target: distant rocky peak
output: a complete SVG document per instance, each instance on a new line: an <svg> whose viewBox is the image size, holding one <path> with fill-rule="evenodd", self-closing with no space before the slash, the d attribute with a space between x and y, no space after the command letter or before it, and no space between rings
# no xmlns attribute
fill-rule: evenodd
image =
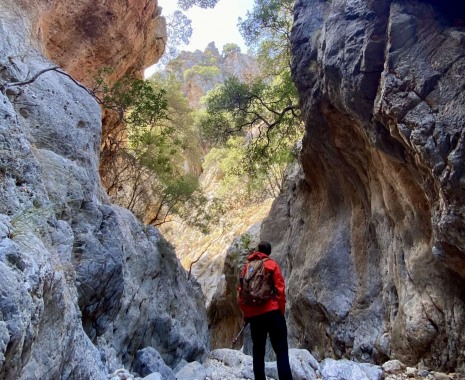
<svg viewBox="0 0 465 380"><path fill-rule="evenodd" d="M211 54L214 56L219 57L220 55L219 51L216 46L214 42L215 41L213 41L209 43L205 49L204 52L205 55Z"/></svg>
<svg viewBox="0 0 465 380"><path fill-rule="evenodd" d="M214 42L210 42L203 52L199 50L192 52L183 51L174 59L167 64L164 73L167 75L173 75L182 82L182 88L184 93L188 98L191 107L196 108L200 107L199 102L200 98L210 90L222 83L230 76L235 76L244 81L249 80L254 77L259 73L258 64L256 58L248 54L242 53L238 45L232 43L224 44L221 55Z"/></svg>

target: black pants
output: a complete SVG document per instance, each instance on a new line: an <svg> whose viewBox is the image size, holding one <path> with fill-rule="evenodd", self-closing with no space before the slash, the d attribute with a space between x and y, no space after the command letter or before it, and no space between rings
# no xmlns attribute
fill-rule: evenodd
<svg viewBox="0 0 465 380"><path fill-rule="evenodd" d="M251 333L253 344L253 368L255 380L266 380L265 373L265 351L267 335L269 334L272 346L277 358L277 365L279 380L293 380L289 362L287 336L287 329L285 319L280 310L274 310L250 319Z"/></svg>

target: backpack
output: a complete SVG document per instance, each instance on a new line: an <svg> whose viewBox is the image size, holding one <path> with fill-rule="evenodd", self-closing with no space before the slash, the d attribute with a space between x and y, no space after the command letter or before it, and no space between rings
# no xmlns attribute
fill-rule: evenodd
<svg viewBox="0 0 465 380"><path fill-rule="evenodd" d="M274 294L275 289L271 273L266 271L264 263L268 258L260 259L253 260L247 263L244 277L241 280L241 295L244 304L253 306L262 305Z"/></svg>

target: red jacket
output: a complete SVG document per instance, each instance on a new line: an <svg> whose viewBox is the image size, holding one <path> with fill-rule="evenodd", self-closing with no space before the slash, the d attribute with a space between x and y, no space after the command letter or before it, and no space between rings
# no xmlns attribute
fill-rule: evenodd
<svg viewBox="0 0 465 380"><path fill-rule="evenodd" d="M276 294L271 297L267 302L262 305L257 306L245 305L243 302L241 295L241 284L238 288L238 296L239 306L245 318L248 318L263 314L273 310L280 310L284 316L285 310L285 305L286 301L285 294L285 283L279 265L265 254L260 252L255 252L248 256L247 260L251 261L255 259L260 259L268 258L269 260L264 261L265 269L268 271L272 272L272 276L275 288L276 288ZM245 276L246 265L245 264L242 270L241 279Z"/></svg>

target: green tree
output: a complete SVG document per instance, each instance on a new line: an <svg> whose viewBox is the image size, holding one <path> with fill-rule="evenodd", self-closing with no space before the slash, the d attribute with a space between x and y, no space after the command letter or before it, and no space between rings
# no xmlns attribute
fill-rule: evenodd
<svg viewBox="0 0 465 380"><path fill-rule="evenodd" d="M282 129L275 134L281 132L286 134L291 132L290 128L297 127L300 123L300 112L296 100L295 86L290 86L290 78L287 78L287 72L283 74L274 78L273 82L269 84L260 78L251 83L242 82L235 77L228 78L224 83L208 93L204 100L208 114L204 120L203 132L206 137L216 140L216 142L225 141L230 135L247 133L254 137L255 142L265 139L265 146L269 145L272 129Z"/></svg>
<svg viewBox="0 0 465 380"><path fill-rule="evenodd" d="M218 66L208 65L199 65L197 64L184 71L184 80L187 81L194 76L199 76L202 80L207 81L211 81L213 80L221 75L221 71Z"/></svg>
<svg viewBox="0 0 465 380"><path fill-rule="evenodd" d="M291 51L290 48L290 35L293 23L293 9L295 0L255 0L254 6L252 11L248 11L245 19L239 18L239 29L248 47L252 49L257 55L262 65L262 72L267 75L277 76L283 70L290 70Z"/></svg>
<svg viewBox="0 0 465 380"><path fill-rule="evenodd" d="M270 188L280 190L282 185L276 183L282 179L285 166L292 158L291 150L302 134L303 130L297 93L290 71L290 33L293 17L292 11L293 0L256 0L253 10L247 13L247 17L239 22L239 28L247 44L258 56L261 64L260 73L253 81L246 83L234 77L229 78L221 85L207 94L204 100L207 113L200 116L198 121L202 132L202 137L210 143L228 148L226 142L234 136L244 136L244 159L236 163L242 169L235 172L242 176L246 174L249 181L255 184L274 183Z"/></svg>
<svg viewBox="0 0 465 380"><path fill-rule="evenodd" d="M101 77L96 81L95 94L100 96L102 105L108 110L117 112L123 126L121 132L112 138L116 141L111 149L102 150L101 171L102 181L109 194L115 202L132 211L145 223L157 226L168 221L173 213L181 216L185 222L206 231L209 222L213 216L201 218L198 216L216 208L213 201L208 201L199 188L197 177L184 169L186 160L199 160L198 149L199 140L196 133L192 128L192 111L189 107L187 99L182 95L180 84L172 77L155 76L146 81L132 78L126 78L109 88Z"/></svg>
<svg viewBox="0 0 465 380"><path fill-rule="evenodd" d="M178 0L177 4L182 10L186 10L194 6L198 6L202 8L212 8L217 4L219 0Z"/></svg>
<svg viewBox="0 0 465 380"><path fill-rule="evenodd" d="M241 50L239 46L237 44L233 43L228 43L223 46L222 53L223 57L226 57L233 54L237 54L241 52Z"/></svg>
<svg viewBox="0 0 465 380"><path fill-rule="evenodd" d="M201 129L203 138L215 146L223 146L225 150L233 147L228 143L235 135L242 138L243 158L233 161L238 168L230 172L242 176L246 175L255 185L261 184L271 194L276 195L282 188L281 182L285 167L293 158L291 152L293 147L302 134L302 127L299 108L294 102L296 98L294 85L289 87L290 79L282 78L284 74L274 78L273 82L268 85L260 78L253 83L244 83L233 77L207 94L205 98L206 112L199 117L198 123Z"/></svg>
<svg viewBox="0 0 465 380"><path fill-rule="evenodd" d="M176 78L174 74L166 76L162 74L158 73L148 80L157 91L166 89L167 111L167 119L159 121L161 125L166 125L167 128L173 128L176 132L176 138L173 145L181 147L180 154L176 156L176 163L177 167L184 167L186 162L190 163L194 172L200 172L202 157L202 152L199 148L201 144L198 130L194 126L194 118L195 112L190 108L188 99L184 94L182 88L182 82Z"/></svg>
<svg viewBox="0 0 465 380"><path fill-rule="evenodd" d="M218 199L210 199L200 190L198 177L192 174L185 174L165 181L164 186L159 186L158 191L158 197L151 197L150 211L147 215L146 223L156 226L161 225L169 221L172 215L177 215L187 224L196 228L205 234L209 232L210 225L217 222L219 216L222 212L222 206Z"/></svg>
<svg viewBox="0 0 465 380"><path fill-rule="evenodd" d="M163 56L160 61L160 65L164 65L179 54L179 49L184 45L188 45L190 39L192 34L192 21L183 12L194 6L197 6L203 8L213 8L219 0L178 0L177 4L180 10L177 10L170 14L166 15L167 27L167 42Z"/></svg>
<svg viewBox="0 0 465 380"><path fill-rule="evenodd" d="M161 64L165 64L178 55L179 51L179 47L184 45L188 45L193 32L192 25L192 21L181 11L177 10L172 13L166 16L167 26L167 43L165 49L164 54L161 60Z"/></svg>

